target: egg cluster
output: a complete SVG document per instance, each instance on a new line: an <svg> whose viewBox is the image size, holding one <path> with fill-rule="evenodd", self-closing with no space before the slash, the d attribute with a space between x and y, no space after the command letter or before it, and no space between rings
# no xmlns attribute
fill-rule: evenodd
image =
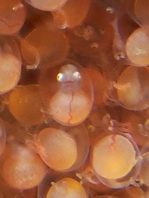
<svg viewBox="0 0 149 198"><path fill-rule="evenodd" d="M0 198L8 198L12 197L21 198L149 198L149 66L149 0L143 0L11 0L0 0L0 7Z"/></svg>

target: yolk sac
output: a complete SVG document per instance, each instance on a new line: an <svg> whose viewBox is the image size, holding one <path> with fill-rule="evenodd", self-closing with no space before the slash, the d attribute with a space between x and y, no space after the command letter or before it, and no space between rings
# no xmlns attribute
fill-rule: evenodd
<svg viewBox="0 0 149 198"><path fill-rule="evenodd" d="M20 76L21 68L21 64L19 60L17 58L10 54L1 54L0 57L0 88L0 94L6 93L7 92L14 88L17 84L19 80Z"/></svg>
<svg viewBox="0 0 149 198"><path fill-rule="evenodd" d="M71 62L69 62L60 66L45 70L41 76L40 82L41 88L41 92L45 101L46 110L47 112L54 120L63 125L70 126L76 125L82 122L86 119L90 112L92 107L93 101L93 93L92 84L87 73L86 72L78 63L69 61Z"/></svg>
<svg viewBox="0 0 149 198"><path fill-rule="evenodd" d="M40 10L47 11L51 11L59 9L68 1L66 0L43 0L45 1L41 0L25 0L27 3L36 8Z"/></svg>
<svg viewBox="0 0 149 198"><path fill-rule="evenodd" d="M149 28L147 27L141 27L132 32L128 38L126 42L126 48L125 46L126 53L128 58L132 64L133 65L139 67L145 67L149 65Z"/></svg>
<svg viewBox="0 0 149 198"><path fill-rule="evenodd" d="M37 151L44 162L51 168L57 171L63 172L67 172L75 169L79 167L83 164L86 159L88 152L89 143L88 142L88 136L86 131L85 128L80 126L80 127L62 130L63 129L50 128L46 128L40 131L40 132L37 137L37 142L36 140L35 144L37 148Z"/></svg>
<svg viewBox="0 0 149 198"><path fill-rule="evenodd" d="M11 37L7 36L1 36L0 39L0 52L1 50L0 57L0 94L4 94L4 93L8 92L15 87L20 79L21 73L21 63L20 56L19 52L18 47L15 40Z"/></svg>
<svg viewBox="0 0 149 198"><path fill-rule="evenodd" d="M24 23L26 18L26 11L25 7L22 2L21 0L10 0L4 1L6 0L1 0L0 7L0 34L7 35L16 33L20 30Z"/></svg>
<svg viewBox="0 0 149 198"><path fill-rule="evenodd" d="M91 163L96 175L103 184L111 188L119 188L123 187L128 186L132 183L133 183L137 176L139 171L140 171L141 159L137 159L138 154L139 151L137 146L133 140L131 139L129 140L126 135L126 137L120 134L110 134L112 135L107 135L101 138L94 144L92 154Z"/></svg>
<svg viewBox="0 0 149 198"><path fill-rule="evenodd" d="M41 157L45 162L47 165L54 169L59 170L65 170L70 168L75 162L77 158L77 146L75 140L67 133L61 130L60 130L53 128L45 128L39 133L38 137L39 145L38 143L40 149L39 153Z"/></svg>
<svg viewBox="0 0 149 198"><path fill-rule="evenodd" d="M20 190L33 188L41 182L45 175L47 170L45 165L38 155L28 148L25 146L14 142L10 144L8 144L6 149L4 153L2 165L1 172L3 178L6 182L8 184L12 187Z"/></svg>
<svg viewBox="0 0 149 198"><path fill-rule="evenodd" d="M21 42L21 51L24 59L26 63L27 68L36 68L40 63L40 65L44 64L43 68L46 64L49 66L54 64L58 64L65 60L66 57L68 52L68 42L66 37L62 31L56 28L54 24L50 22L49 23L42 25L39 26L29 33L26 36Z"/></svg>
<svg viewBox="0 0 149 198"><path fill-rule="evenodd" d="M43 103L39 90L39 86L35 84L31 85L21 86L19 86L14 89L10 94L8 98L8 106L9 110L14 117L21 123L27 126L29 126L43 123L45 118L44 114L41 112L43 108Z"/></svg>
<svg viewBox="0 0 149 198"><path fill-rule="evenodd" d="M148 108L149 106L149 86L148 88L149 82L149 68L147 67L142 67L144 68L129 66L123 71L119 78L117 82L117 91L118 97L123 106L127 109L132 110L143 110Z"/></svg>
<svg viewBox="0 0 149 198"><path fill-rule="evenodd" d="M76 26L81 24L85 18L88 12L90 4L90 0L68 0L64 6L63 5L62 9L57 10L51 14L53 14L54 21L57 25L59 27L62 29L69 28L74 28Z"/></svg>
<svg viewBox="0 0 149 198"><path fill-rule="evenodd" d="M96 172L101 176L105 178L112 179L117 179L123 177L129 173L129 172L135 164L136 162L135 158L136 156L135 150L132 145L125 137L115 134L114 135L110 135L103 138L96 143L93 149L93 158L92 160L93 166Z"/></svg>
<svg viewBox="0 0 149 198"><path fill-rule="evenodd" d="M86 198L88 197L86 192L82 185L76 180L71 178L66 177L66 178L63 179L58 181L59 182L54 183L52 187L49 190L47 194L46 198L59 198L57 197L66 198Z"/></svg>

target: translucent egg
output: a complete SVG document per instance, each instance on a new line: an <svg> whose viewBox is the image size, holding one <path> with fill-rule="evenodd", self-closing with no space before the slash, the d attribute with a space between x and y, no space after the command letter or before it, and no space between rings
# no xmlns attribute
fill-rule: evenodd
<svg viewBox="0 0 149 198"><path fill-rule="evenodd" d="M123 71L119 78L117 82L117 91L118 97L123 106L127 109L134 110L143 110L148 108L149 106L149 91L148 87L149 81L149 68L147 67L142 68L138 67L129 66Z"/></svg>
<svg viewBox="0 0 149 198"><path fill-rule="evenodd" d="M49 69L45 70L41 76L40 82L41 88L41 92L43 96L45 102L46 110L54 120L60 123L60 124L69 126L76 125L82 122L86 119L90 112L92 107L93 99L93 95L92 84L87 73L86 72L78 63L69 61L68 62L56 67Z"/></svg>
<svg viewBox="0 0 149 198"><path fill-rule="evenodd" d="M66 178L63 179L58 181L59 182L54 183L52 187L49 190L47 194L46 198L59 198L57 197L66 198L86 198L88 197L86 192L82 185L76 180L71 178L66 177Z"/></svg>
<svg viewBox="0 0 149 198"><path fill-rule="evenodd" d="M66 57L68 52L68 42L66 37L64 33L60 30L55 27L53 23L50 22L45 25L40 25L32 31L26 35L26 36L21 42L21 51L24 59L26 63L27 68L35 68L39 66L39 65L42 66L43 64L48 66L58 64L65 60Z"/></svg>
<svg viewBox="0 0 149 198"><path fill-rule="evenodd" d="M62 29L69 28L73 28L78 25L82 23L86 16L88 12L90 3L90 0L68 0L64 6L63 5L62 9L56 10L56 11L51 14L53 14L54 22Z"/></svg>
<svg viewBox="0 0 149 198"><path fill-rule="evenodd" d="M43 103L41 98L38 85L35 84L33 85L19 86L13 90L10 94L8 98L8 106L9 110L14 117L21 123L27 126L29 126L43 123L45 118L44 114L42 112L43 107Z"/></svg>
<svg viewBox="0 0 149 198"><path fill-rule="evenodd" d="M25 0L27 3L36 8L44 11L50 11L54 10L59 9L68 1L66 0L43 0L45 1L39 0Z"/></svg>
<svg viewBox="0 0 149 198"><path fill-rule="evenodd" d="M14 143L7 145L7 148L4 154L3 159L1 172L2 176L6 182L8 184L12 187L20 190L27 189L31 188L39 184L45 175L46 171L46 167L45 165L38 155L31 150L25 146L17 143Z"/></svg>
<svg viewBox="0 0 149 198"><path fill-rule="evenodd" d="M149 65L149 32L149 28L147 27L141 27L137 29L136 29L128 38L126 42L126 46L125 48L127 56L131 63L135 66L144 67Z"/></svg>
<svg viewBox="0 0 149 198"><path fill-rule="evenodd" d="M88 145L89 147L88 141L88 137L87 135L84 127L77 127L79 128L67 129L67 130L52 128L46 128L40 131L37 138L36 144L38 149L37 151L45 163L51 168L57 171L62 171L60 172L66 171L70 171L75 169L82 165L82 164L86 158L88 151Z"/></svg>
<svg viewBox="0 0 149 198"><path fill-rule="evenodd" d="M0 34L9 35L9 34L13 34L19 31L23 25L25 21L26 17L26 10L24 5L21 0L10 0L4 1L6 0L1 0L0 7ZM19 21L18 19L19 17Z"/></svg>
<svg viewBox="0 0 149 198"><path fill-rule="evenodd" d="M1 49L0 58L0 94L4 94L4 93L8 92L16 86L20 78L21 74L21 66L20 55L19 53L17 44L14 38L12 37L5 36L1 36L0 39L0 45Z"/></svg>

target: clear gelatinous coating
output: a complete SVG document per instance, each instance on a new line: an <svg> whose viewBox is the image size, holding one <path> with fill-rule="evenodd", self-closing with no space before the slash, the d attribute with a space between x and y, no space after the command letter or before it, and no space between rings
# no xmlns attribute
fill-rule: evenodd
<svg viewBox="0 0 149 198"><path fill-rule="evenodd" d="M90 3L90 0L68 0L64 6L62 7L63 8L52 13L53 14L54 22L62 29L69 28L73 28L78 25L82 23L86 16L88 12Z"/></svg>
<svg viewBox="0 0 149 198"><path fill-rule="evenodd" d="M71 135L64 131L59 129L51 128L45 128L39 133L37 141L37 145L39 148L39 153L44 162L50 167L56 170L60 171L64 171L68 169L73 166L77 159L78 152L77 149L77 144L75 140Z"/></svg>
<svg viewBox="0 0 149 198"><path fill-rule="evenodd" d="M8 35L11 34L18 32L20 30L24 23L26 18L26 10L21 0L10 0L4 1L6 0L1 0L0 3L0 34Z"/></svg>
<svg viewBox="0 0 149 198"><path fill-rule="evenodd" d="M13 144L7 145L7 148L4 153L1 171L2 176L6 182L8 184L12 187L20 190L27 189L34 187L39 184L45 175L46 171L46 167L45 165L38 155L31 150L25 146L20 144L15 143L11 143Z"/></svg>
<svg viewBox="0 0 149 198"><path fill-rule="evenodd" d="M76 180L71 178L64 178L64 179L57 181L59 182L54 183L52 187L49 190L47 194L46 198L59 198L57 197L66 198L86 198L88 197L86 192L85 191L85 190L81 184Z"/></svg>
<svg viewBox="0 0 149 198"><path fill-rule="evenodd" d="M144 67L149 65L149 28L147 27L141 27L137 29L128 37L128 38L126 42L126 46L125 48L127 56L131 63L135 65L134 66Z"/></svg>
<svg viewBox="0 0 149 198"><path fill-rule="evenodd" d="M51 69L46 69L41 76L40 84L41 86L41 92L45 101L46 109L46 111L50 114L52 118L61 124L69 126L76 125L82 122L86 119L90 112L92 107L93 99L93 94L92 85L89 78L88 74L86 72L78 63L70 61L60 66L55 67Z"/></svg>
<svg viewBox="0 0 149 198"><path fill-rule="evenodd" d="M2 119L0 119L0 155L3 153L6 146L6 131L4 123Z"/></svg>
<svg viewBox="0 0 149 198"><path fill-rule="evenodd" d="M149 1L147 0L135 0L134 5L134 11L136 16L141 23L141 24L145 25L149 25L149 11L148 13L149 7Z"/></svg>
<svg viewBox="0 0 149 198"><path fill-rule="evenodd" d="M43 0L45 1L41 0L25 0L27 3L36 8L44 11L52 11L58 9L59 9L68 1L66 0Z"/></svg>
<svg viewBox="0 0 149 198"><path fill-rule="evenodd" d="M143 110L148 108L149 106L149 68L147 67L142 68L138 67L129 66L122 72L117 82L117 89L118 97L123 106L127 109L134 110Z"/></svg>
<svg viewBox="0 0 149 198"><path fill-rule="evenodd" d="M54 24L50 22L46 25L41 25L36 28L28 34L27 35L21 42L21 51L24 59L27 65L34 65L43 64L43 63L48 66L58 64L62 62L66 58L68 51L68 42L66 37L62 31L56 28Z"/></svg>
<svg viewBox="0 0 149 198"><path fill-rule="evenodd" d="M135 149L130 141L125 137L121 135L117 134L113 134L104 137L98 140L95 144L93 148L92 159L92 164L93 168L98 175L104 178L111 179L116 179L121 178L125 176L129 173L136 163L136 153Z"/></svg>
<svg viewBox="0 0 149 198"><path fill-rule="evenodd" d="M28 126L39 124L43 123L45 118L44 114L42 112L43 107L43 103L41 98L38 85L35 84L33 85L19 86L13 90L10 94L8 98L8 106L9 110L14 117L21 123Z"/></svg>

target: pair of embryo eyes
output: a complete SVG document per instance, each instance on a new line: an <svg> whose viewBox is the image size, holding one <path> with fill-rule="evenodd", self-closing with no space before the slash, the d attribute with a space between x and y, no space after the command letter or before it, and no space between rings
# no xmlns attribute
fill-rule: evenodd
<svg viewBox="0 0 149 198"><path fill-rule="evenodd" d="M61 68L60 73L57 74L57 81L62 83L62 82L66 83L67 82L71 82L75 83L80 81L81 77L81 74L80 73L74 65L70 64L67 64L65 65Z"/></svg>

